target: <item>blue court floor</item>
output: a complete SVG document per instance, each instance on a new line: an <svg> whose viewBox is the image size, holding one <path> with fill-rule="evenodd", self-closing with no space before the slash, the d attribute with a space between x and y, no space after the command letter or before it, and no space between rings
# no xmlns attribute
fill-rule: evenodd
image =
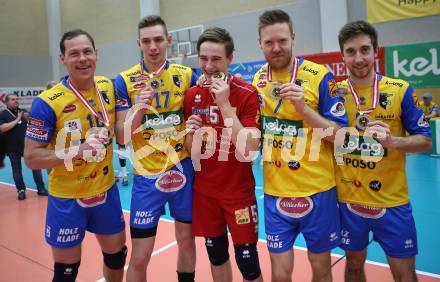
<svg viewBox="0 0 440 282"><path fill-rule="evenodd" d="M407 171L410 196L417 228L419 251L416 263L417 270L430 273L437 277L440 277L440 204L440 158L420 153L407 154ZM261 166L256 161L254 167L254 172L256 179L256 193L259 205L260 227L259 235L261 239L265 239L263 215L263 180ZM368 260L377 263L386 263L385 257L377 242L372 242L368 248ZM130 210L130 204L132 178L130 173L129 184L127 187L119 186L120 190L122 206L124 210ZM6 167L0 170L0 182L13 184L12 172L10 166L9 160L5 159ZM24 176L26 185L31 189L35 189L35 187L30 170L24 168ZM301 247L305 247L305 242L301 235L296 241L295 245ZM114 164L117 176L119 165L115 156ZM343 254L342 250L337 249L332 252L338 254ZM47 175L44 171L43 175L47 186ZM131 171L131 166L128 161L127 171ZM167 214L165 217L170 218ZM390 175L392 178L392 171Z"/></svg>

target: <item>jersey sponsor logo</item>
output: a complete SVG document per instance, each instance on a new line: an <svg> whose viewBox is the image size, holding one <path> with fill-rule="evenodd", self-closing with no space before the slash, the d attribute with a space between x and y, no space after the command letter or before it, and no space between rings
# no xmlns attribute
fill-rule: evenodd
<svg viewBox="0 0 440 282"><path fill-rule="evenodd" d="M100 84L107 84L110 82L106 79L100 79L102 80L98 80L97 83Z"/></svg>
<svg viewBox="0 0 440 282"><path fill-rule="evenodd" d="M240 225L245 224L247 224L251 222L250 216L249 209L247 206L246 208L242 209L235 210L235 215L236 223Z"/></svg>
<svg viewBox="0 0 440 282"><path fill-rule="evenodd" d="M292 160L288 162L288 167L292 170L298 170L300 167L301 166L299 162L295 160Z"/></svg>
<svg viewBox="0 0 440 282"><path fill-rule="evenodd" d="M354 179L352 183L353 183L354 186L358 188L362 186L362 184L359 180L355 179Z"/></svg>
<svg viewBox="0 0 440 282"><path fill-rule="evenodd" d="M49 100L53 101L60 97L64 95L64 92L57 92L59 93L54 93L53 95L48 97Z"/></svg>
<svg viewBox="0 0 440 282"><path fill-rule="evenodd" d="M316 76L318 73L318 71L312 68L307 68L306 65L303 69L304 71L309 72Z"/></svg>
<svg viewBox="0 0 440 282"><path fill-rule="evenodd" d="M141 83L134 84L133 87L133 88L137 90L142 89L146 87L146 83L145 82L141 82Z"/></svg>
<svg viewBox="0 0 440 282"><path fill-rule="evenodd" d="M352 166L353 168L370 169L375 169L377 164L376 162L370 161L361 160L344 156L343 159L344 162L346 166Z"/></svg>
<svg viewBox="0 0 440 282"><path fill-rule="evenodd" d="M176 139L179 135L179 131L178 131L174 129L165 131L161 130L157 130L153 132L150 132L146 130L142 132L142 137L143 135L144 140L148 140L152 139L154 140L159 139L163 140L171 138Z"/></svg>
<svg viewBox="0 0 440 282"><path fill-rule="evenodd" d="M362 205L351 203L347 203L347 208L353 213L365 218L369 218L376 219L380 218L386 213L386 209L384 208L379 208Z"/></svg>
<svg viewBox="0 0 440 282"><path fill-rule="evenodd" d="M120 107L127 106L128 104L128 100L124 99L117 99L116 102L116 106Z"/></svg>
<svg viewBox="0 0 440 282"><path fill-rule="evenodd" d="M283 165L282 164L280 160L277 160L273 161L263 161L263 164L270 165L274 165L278 168L279 168Z"/></svg>
<svg viewBox="0 0 440 282"><path fill-rule="evenodd" d="M380 114L380 113L374 116L376 117L373 117L377 120L393 120L395 119L395 115L393 114Z"/></svg>
<svg viewBox="0 0 440 282"><path fill-rule="evenodd" d="M199 115L205 115L209 114L209 108L193 108L192 110L192 114Z"/></svg>
<svg viewBox="0 0 440 282"><path fill-rule="evenodd" d="M178 110L180 111L176 111L159 114L151 114L145 115L142 122L144 126L145 129L158 129L165 128L182 124L183 118L183 114L182 110Z"/></svg>
<svg viewBox="0 0 440 282"><path fill-rule="evenodd" d="M38 128L40 129L44 127L44 121L30 117L28 119L28 125L32 126L33 127Z"/></svg>
<svg viewBox="0 0 440 282"><path fill-rule="evenodd" d="M302 121L290 120L284 119L280 119L273 117L267 116L263 116L262 119L263 130L264 134L270 134L276 136L298 136L298 129L303 127L302 126Z"/></svg>
<svg viewBox="0 0 440 282"><path fill-rule="evenodd" d="M78 118L79 119L68 120L64 122L64 126L65 130L67 133L77 131L82 131L82 127L80 119Z"/></svg>
<svg viewBox="0 0 440 282"><path fill-rule="evenodd" d="M279 235L266 235L267 242L267 246L272 249L279 249L283 247L283 242L279 237Z"/></svg>
<svg viewBox="0 0 440 282"><path fill-rule="evenodd" d="M332 115L336 117L340 117L344 115L346 111L345 110L344 104L341 102L337 102L332 106L330 111Z"/></svg>
<svg viewBox="0 0 440 282"><path fill-rule="evenodd" d="M311 212L314 206L313 200L309 197L295 197L293 198L278 198L276 204L277 210L281 213L287 216L294 218L301 218L305 216Z"/></svg>
<svg viewBox="0 0 440 282"><path fill-rule="evenodd" d="M80 231L78 227L74 227L76 228L60 228L58 232L58 235L56 241L59 243L67 243L79 240L80 238Z"/></svg>
<svg viewBox="0 0 440 282"><path fill-rule="evenodd" d="M266 87L267 86L267 82L265 81L260 81L259 83L258 81L257 87L262 88Z"/></svg>
<svg viewBox="0 0 440 282"><path fill-rule="evenodd" d="M401 87L403 87L403 83L390 81L386 81L385 84L387 85L391 85Z"/></svg>
<svg viewBox="0 0 440 282"><path fill-rule="evenodd" d="M173 93L174 97L183 97L184 95L184 93L180 91L177 91Z"/></svg>
<svg viewBox="0 0 440 282"><path fill-rule="evenodd" d="M103 192L105 193L101 193L95 196L84 198L77 199L77 202L81 207L86 208L94 207L105 203L107 198L107 192Z"/></svg>
<svg viewBox="0 0 440 282"><path fill-rule="evenodd" d="M70 113L76 111L76 105L72 104L68 105L63 108L63 113Z"/></svg>
<svg viewBox="0 0 440 282"><path fill-rule="evenodd" d="M393 96L393 94L387 93L380 93L379 100L379 105L384 109L388 109L386 108L391 107L391 101L387 98Z"/></svg>
<svg viewBox="0 0 440 282"><path fill-rule="evenodd" d="M126 74L127 77L135 76L141 73L140 72L139 70L137 71L136 71L129 73Z"/></svg>
<svg viewBox="0 0 440 282"><path fill-rule="evenodd" d="M160 175L157 179L155 183L156 188L160 191L165 192L172 192L177 191L181 189L185 186L186 182L186 176L179 171L171 170Z"/></svg>
<svg viewBox="0 0 440 282"><path fill-rule="evenodd" d="M375 140L371 138L364 138L363 136L359 136L347 134L344 140L344 144L340 146L337 146L336 150L343 153L347 154L356 155L380 156L387 157L387 149L383 147L380 143Z"/></svg>
<svg viewBox="0 0 440 282"><path fill-rule="evenodd" d="M382 185L380 181L376 180L374 180L369 183L369 188L374 191L377 192L380 190Z"/></svg>
<svg viewBox="0 0 440 282"><path fill-rule="evenodd" d="M27 136L32 138L41 140L45 141L48 140L48 131L46 130L39 129L31 127L28 127L26 133Z"/></svg>

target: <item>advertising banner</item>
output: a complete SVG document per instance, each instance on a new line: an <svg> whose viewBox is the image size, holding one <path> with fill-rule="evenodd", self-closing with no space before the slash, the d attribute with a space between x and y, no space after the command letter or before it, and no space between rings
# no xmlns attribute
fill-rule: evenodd
<svg viewBox="0 0 440 282"><path fill-rule="evenodd" d="M440 1L436 0L366 0L367 12L367 16L368 22L373 23L377 23L400 20L420 17L429 16L440 15Z"/></svg>

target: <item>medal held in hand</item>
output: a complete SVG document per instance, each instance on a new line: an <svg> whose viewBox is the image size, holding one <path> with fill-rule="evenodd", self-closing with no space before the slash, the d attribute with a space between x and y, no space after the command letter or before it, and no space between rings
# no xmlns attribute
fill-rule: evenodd
<svg viewBox="0 0 440 282"><path fill-rule="evenodd" d="M371 117L367 115L375 110L374 109L377 107L378 102L379 86L378 77L377 73L375 73L373 81L372 89L371 106L369 109L361 111L360 108L360 100L358 94L354 88L349 78L347 82L351 91L356 107L357 111L356 118L356 126L358 130L363 131L367 128L368 123L372 121Z"/></svg>
<svg viewBox="0 0 440 282"><path fill-rule="evenodd" d="M141 76L146 77L148 81L148 85L155 91L162 87L162 81L158 78L156 76L160 75L165 68L168 62L166 59L161 66L155 71L149 74L145 74L145 68L143 59L140 63L141 67Z"/></svg>
<svg viewBox="0 0 440 282"><path fill-rule="evenodd" d="M149 84L153 90L158 90L162 85L162 83L160 79L156 78L152 78L149 82Z"/></svg>
<svg viewBox="0 0 440 282"><path fill-rule="evenodd" d="M271 97L275 99L280 99L281 89L281 87L282 83L278 82L273 82L272 85L270 92Z"/></svg>

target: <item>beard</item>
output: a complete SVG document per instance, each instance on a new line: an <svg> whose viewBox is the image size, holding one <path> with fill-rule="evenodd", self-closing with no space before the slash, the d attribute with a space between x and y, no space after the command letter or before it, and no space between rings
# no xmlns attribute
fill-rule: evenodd
<svg viewBox="0 0 440 282"><path fill-rule="evenodd" d="M281 56L267 59L268 62L271 68L275 71L281 71L289 68L292 58L292 53L290 52L291 53L284 55L286 56Z"/></svg>
<svg viewBox="0 0 440 282"><path fill-rule="evenodd" d="M355 68L353 67L349 68L350 76L354 78L361 79L367 78L374 70L373 65L367 65L360 68Z"/></svg>

